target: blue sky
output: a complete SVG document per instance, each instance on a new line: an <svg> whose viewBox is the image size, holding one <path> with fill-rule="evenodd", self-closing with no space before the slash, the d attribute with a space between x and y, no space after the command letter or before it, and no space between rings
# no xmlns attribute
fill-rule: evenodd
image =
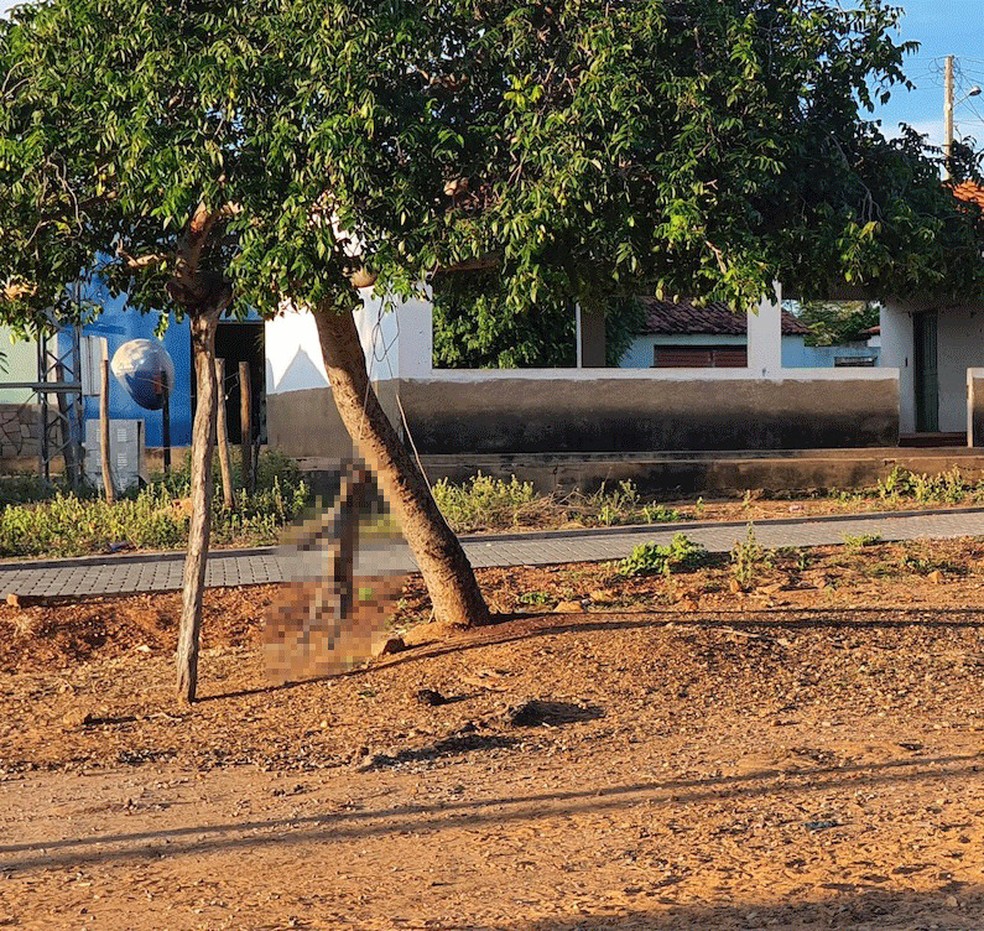
<svg viewBox="0 0 984 931"><path fill-rule="evenodd" d="M974 84L984 87L984 0L899 0L906 12L900 26L900 39L920 42L920 49L907 60L906 72L918 87L911 93L897 92L893 100L877 114L883 121L886 134L893 135L899 122L907 122L928 135L935 144L942 142L943 72L943 57L950 53L957 57L957 97L958 102ZM984 142L984 95L958 103L955 113L957 135L971 135L980 143Z"/></svg>
<svg viewBox="0 0 984 931"><path fill-rule="evenodd" d="M918 41L921 45L920 50L908 59L907 72L918 88L910 93L898 92L888 106L879 110L877 116L883 120L886 135L895 135L899 122L907 122L930 136L931 141L938 144L942 141L942 57L953 53L958 59L957 100L976 84L984 85L984 0L895 0L905 11L900 30L900 39ZM957 135L973 135L979 143L984 143L984 95L959 103L956 112ZM0 13L13 5L12 0L0 0ZM851 0L840 0L847 7Z"/></svg>

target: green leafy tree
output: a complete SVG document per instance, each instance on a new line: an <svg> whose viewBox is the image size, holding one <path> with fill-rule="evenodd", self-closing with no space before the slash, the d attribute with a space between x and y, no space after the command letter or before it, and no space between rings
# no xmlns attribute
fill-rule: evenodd
<svg viewBox="0 0 984 931"><path fill-rule="evenodd" d="M434 365L448 368L541 368L574 367L577 360L575 309L571 300L540 301L536 305L517 309L508 305L496 270L483 270L436 276L433 292ZM606 364L617 367L634 337L643 331L646 314L642 302L632 297L613 298L604 309Z"/></svg>
<svg viewBox="0 0 984 931"><path fill-rule="evenodd" d="M496 268L504 316L575 301L591 309L632 294L685 294L747 306L781 280L806 297L823 296L845 282L897 294L967 290L980 285L981 210L956 205L915 135L888 142L864 110L900 82L905 49L891 38L899 11L880 0L860 0L848 11L832 0L573 0L548 5L520 0L261 0L220 4L214 0L50 0L18 9L0 28L0 258L4 320L27 325L62 300L65 283L96 266L112 288L127 289L135 306L191 317L201 398L196 427L196 511L205 521L214 401L210 380L211 343L218 314L253 307L270 316L286 301L312 309L338 410L403 524L441 621L480 623L488 614L463 552L369 386L352 312L363 284L398 297L420 293L429 272ZM190 554L181 637L189 657L197 640L195 593L205 559ZM186 662L181 691L194 696L193 662Z"/></svg>
<svg viewBox="0 0 984 931"><path fill-rule="evenodd" d="M798 315L801 322L810 329L810 334L804 339L807 346L834 346L857 340L865 339L865 331L879 324L880 314L880 305L874 302L858 301L807 301L800 306Z"/></svg>

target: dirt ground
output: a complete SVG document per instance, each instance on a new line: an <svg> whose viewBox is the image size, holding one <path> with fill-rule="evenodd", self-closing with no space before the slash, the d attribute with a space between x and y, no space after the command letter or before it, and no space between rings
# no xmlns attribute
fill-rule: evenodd
<svg viewBox="0 0 984 931"><path fill-rule="evenodd" d="M188 711L172 699L175 596L133 597L0 609L0 927L146 929L494 929L500 931L757 928L984 929L984 643L982 542L955 543L882 545L777 554L758 567L749 592L736 591L726 561L687 575L625 580L603 565L487 571L479 577L503 618L494 626L462 633L417 623L427 613L418 582L410 581L395 615L412 648L345 675L278 687L265 685L262 617L283 592L269 587L208 593L200 702Z"/></svg>

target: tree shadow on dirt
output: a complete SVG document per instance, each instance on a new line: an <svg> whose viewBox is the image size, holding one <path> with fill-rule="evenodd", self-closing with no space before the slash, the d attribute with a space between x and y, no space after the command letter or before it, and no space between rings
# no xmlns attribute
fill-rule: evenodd
<svg viewBox="0 0 984 931"><path fill-rule="evenodd" d="M976 776L984 763L984 753L785 770L771 769L733 775L670 779L615 786L489 798L463 799L437 804L411 804L355 811L322 811L306 816L225 823L72 838L56 838L0 846L0 871L78 867L85 864L140 860L156 856L157 845L166 845L169 857L266 846L291 846L315 842L322 844L353 838L366 839L408 832L438 832L449 827L473 827L514 822L535 822L541 818L610 811L645 803L651 806L673 806L690 803L720 804L727 800L743 800L783 795L793 792L823 793L849 786L866 792L879 785L903 784L909 781ZM959 927L984 927L984 914L980 924ZM542 931L553 931L549 924Z"/></svg>
<svg viewBox="0 0 984 931"><path fill-rule="evenodd" d="M697 931L750 931L771 928L783 930L829 928L875 931L936 929L940 931L965 931L984 927L984 886L951 882L927 892L881 889L824 884L816 887L815 901L792 901L780 904L735 903L728 906L678 905L670 898L655 898L663 907L628 911L621 915L599 913L490 926L474 925L475 931ZM641 888L637 894L643 901L649 897ZM826 890L831 897L822 898Z"/></svg>
<svg viewBox="0 0 984 931"><path fill-rule="evenodd" d="M862 608L828 609L791 609L772 608L698 613L694 616L678 611L623 611L579 615L583 620L571 623L571 615L539 614L514 614L498 616L493 624L475 629L466 637L445 641L426 641L398 654L367 666L331 675L202 696L197 701L204 702L265 694L338 678L363 676L377 670L452 654L458 654L489 646L502 645L562 634L672 627L678 629L719 629L763 634L768 631L805 632L812 630L890 629L984 629L981 612L973 609L940 608L926 609ZM520 632L500 626L512 622L526 623Z"/></svg>

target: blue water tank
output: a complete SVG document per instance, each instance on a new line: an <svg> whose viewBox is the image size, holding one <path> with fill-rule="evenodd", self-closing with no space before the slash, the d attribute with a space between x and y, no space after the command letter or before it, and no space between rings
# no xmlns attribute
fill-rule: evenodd
<svg viewBox="0 0 984 931"><path fill-rule="evenodd" d="M163 407L165 386L173 392L175 377L173 361L160 343L147 339L133 339L121 345L114 354L111 363L111 369L115 377L139 406L148 410L159 410Z"/></svg>

